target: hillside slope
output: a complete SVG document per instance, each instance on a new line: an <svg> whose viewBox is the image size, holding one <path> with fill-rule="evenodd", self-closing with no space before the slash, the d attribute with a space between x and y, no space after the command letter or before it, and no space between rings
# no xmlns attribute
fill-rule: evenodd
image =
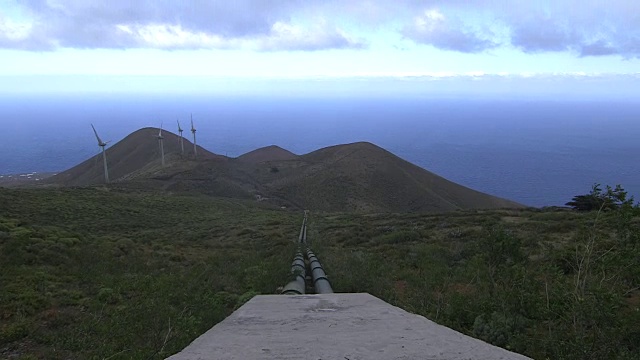
<svg viewBox="0 0 640 360"><path fill-rule="evenodd" d="M143 171L147 176L161 169L160 151L157 136L159 129L150 127L138 130L130 134L122 140L107 148L106 152L110 181L116 182L137 172ZM47 183L61 184L67 186L83 186L93 184L100 184L104 182L102 153L100 153L95 156L79 164L48 179ZM180 164L174 160L181 158L181 150L179 140L179 136L168 131L163 131L165 158L169 166ZM211 159L218 156L198 146L198 159ZM184 138L185 158L193 159L193 144Z"/></svg>
<svg viewBox="0 0 640 360"><path fill-rule="evenodd" d="M523 206L514 202L479 192L454 183L406 161L371 143L361 142L352 144L340 145L324 148L302 156L298 160L267 163L271 168L278 167L278 173L263 179L265 187L273 194L277 194L302 207L319 210L334 211L449 211L459 209L517 208ZM263 175L267 169L262 169Z"/></svg>
<svg viewBox="0 0 640 360"><path fill-rule="evenodd" d="M156 136L159 129L145 128L133 133L106 150L112 186L142 189L156 189L177 192L194 192L214 196L260 200L273 205L327 211L396 212L440 212L461 209L486 209L523 207L519 204L476 191L454 183L408 162L374 144L363 142L328 147L300 156L274 145L252 151L236 158L219 156L200 148L197 161L193 160L192 144L185 139L186 156L180 154L179 136L165 131L164 147L167 166L160 166L160 154ZM74 167L48 179L48 183L69 186L83 186L103 183L102 160L99 154Z"/></svg>
<svg viewBox="0 0 640 360"><path fill-rule="evenodd" d="M270 294L290 280L290 266L303 212L266 209L249 201L148 191L131 192L100 188L0 189L0 320L0 359L163 359L184 348L255 294ZM633 208L602 212L585 212L545 209L462 211L451 214L380 213L310 213L308 239L319 254L336 293L368 293L461 332L537 359L640 359L640 292L638 288L640 248L640 218ZM585 259L589 261L589 271L582 271Z"/></svg>

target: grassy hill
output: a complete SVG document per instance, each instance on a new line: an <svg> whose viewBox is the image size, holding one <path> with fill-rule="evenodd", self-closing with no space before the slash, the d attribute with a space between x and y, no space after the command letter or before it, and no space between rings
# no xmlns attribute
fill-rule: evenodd
<svg viewBox="0 0 640 360"><path fill-rule="evenodd" d="M373 144L362 142L324 148L302 156L294 161L269 162L270 169L278 169L277 173L265 178L263 181L270 192L281 196L308 209L331 211L354 211L367 212L386 211L401 212L450 211L458 209L491 208L517 208L522 206L516 203L478 192L454 183L412 164Z"/></svg>
<svg viewBox="0 0 640 360"><path fill-rule="evenodd" d="M151 178L163 170L161 166L161 156L157 136L160 129L151 127L138 130L130 134L122 140L107 148L106 153L110 179L115 182L137 177ZM104 183L103 162L102 155L98 154L74 167L47 179L47 183L59 184L67 186L83 186L95 184L100 184ZM191 168L193 161L193 144L184 138L185 154L182 158L179 136L167 131L163 131L164 149L169 165L176 171L185 168ZM198 159L209 159L220 157L198 146Z"/></svg>
<svg viewBox="0 0 640 360"><path fill-rule="evenodd" d="M264 202L128 188L98 187L69 189L0 189L0 358L51 359L160 359L177 352L256 293L274 293L286 280L302 213L275 209ZM478 338L539 359L639 359L640 349L640 222L634 209L601 213L579 213L563 210L516 209L512 210L472 210L425 214L372 214L311 212L308 236L327 271L337 292L369 292L391 303Z"/></svg>
<svg viewBox="0 0 640 360"><path fill-rule="evenodd" d="M164 190L174 192L192 192L214 196L265 201L273 205L326 211L391 212L435 212L472 209L518 208L522 205L461 186L406 161L370 143L358 143L332 146L303 155L296 155L277 146L271 146L255 150L232 160L200 149L198 159L180 153L178 136L165 131L166 167L160 166L160 155L156 137L157 129L147 128L133 133L107 150L112 187ZM101 159L97 156L49 179L47 183L69 186L84 186L103 182ZM190 143L186 142L185 148L191 149Z"/></svg>

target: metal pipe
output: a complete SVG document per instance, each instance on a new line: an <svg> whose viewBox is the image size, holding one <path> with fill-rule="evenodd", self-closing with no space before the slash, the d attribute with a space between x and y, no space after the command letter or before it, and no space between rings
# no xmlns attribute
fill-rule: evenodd
<svg viewBox="0 0 640 360"><path fill-rule="evenodd" d="M294 258L291 268L291 273L294 278L290 282L286 284L281 293L284 294L305 294L306 290L306 265L304 256L301 249L299 250ZM298 241L299 245L305 242L307 217L305 213L301 227Z"/></svg>
<svg viewBox="0 0 640 360"><path fill-rule="evenodd" d="M307 233L306 218L305 220L305 224L304 228L303 241L304 244L307 244Z"/></svg>
<svg viewBox="0 0 640 360"><path fill-rule="evenodd" d="M297 252L291 266L291 272L294 278L283 289L282 294L305 294L307 269L309 269L316 294L321 294L334 293L327 275L316 255L312 252L310 248L306 248L306 255L307 263L301 249ZM305 211L305 215L302 223L298 240L300 246L307 243L307 227L307 211Z"/></svg>
<svg viewBox="0 0 640 360"><path fill-rule="evenodd" d="M306 215L305 218L303 220L298 241L299 243L303 243L306 242L306 238L305 240L306 234Z"/></svg>
<svg viewBox="0 0 640 360"><path fill-rule="evenodd" d="M294 258L291 268L291 273L294 277L283 289L281 293L286 294L294 295L296 294L300 295L305 294L306 286L305 277L306 279L306 267L304 259L302 252L299 251Z"/></svg>
<svg viewBox="0 0 640 360"><path fill-rule="evenodd" d="M333 293L333 291L329 280L321 264L311 249L307 249L307 258L309 261L309 266L311 270L311 273L314 287L317 294L322 294Z"/></svg>

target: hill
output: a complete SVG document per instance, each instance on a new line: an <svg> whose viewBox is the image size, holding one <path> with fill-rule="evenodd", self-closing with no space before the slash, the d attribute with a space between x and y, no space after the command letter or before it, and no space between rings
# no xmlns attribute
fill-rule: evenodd
<svg viewBox="0 0 640 360"><path fill-rule="evenodd" d="M260 200L273 205L327 211L390 212L435 212L472 209L518 208L522 205L461 186L406 161L374 144L363 142L328 147L303 155L298 155L274 145L255 150L235 158L219 156L200 148L195 162L190 151L186 156L180 155L179 137L169 132L164 132L167 166L161 168L158 143L155 137L159 129L145 128L133 133L107 150L107 156L112 186L142 189L161 189L174 192L194 192L215 196ZM81 186L103 183L102 160L98 155L47 180L49 184ZM185 140L185 149L192 149L191 143Z"/></svg>
<svg viewBox="0 0 640 360"><path fill-rule="evenodd" d="M239 161L251 163L259 163L273 161L293 160L299 157L297 155L287 150L275 145L260 148L249 152L242 155L237 158Z"/></svg>
<svg viewBox="0 0 640 360"><path fill-rule="evenodd" d="M136 131L130 134L122 140L107 148L106 153L110 179L115 182L119 181L123 178L130 177L137 172L143 172L147 178L161 170L160 152L157 137L159 129L148 127ZM67 186L84 186L94 184L100 184L104 182L102 155L98 154L93 157L72 168L62 172L46 180L50 184L59 184ZM181 159L193 159L193 144L184 138L185 154L184 158L180 155L181 151L179 136L168 131L163 131L165 157L169 166L180 164ZM219 157L198 145L198 159L212 159Z"/></svg>
<svg viewBox="0 0 640 360"><path fill-rule="evenodd" d="M330 211L361 211L365 212L390 211L396 212L417 211L448 211L460 209L516 208L522 205L461 186L408 162L377 146L366 142L333 146L321 149L302 156L293 161L269 162L270 172L277 168L277 173L263 179L265 187L269 189L270 193L279 195L305 208Z"/></svg>

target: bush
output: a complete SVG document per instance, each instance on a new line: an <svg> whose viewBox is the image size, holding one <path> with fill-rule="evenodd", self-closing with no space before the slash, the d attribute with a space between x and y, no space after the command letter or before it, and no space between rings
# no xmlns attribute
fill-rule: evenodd
<svg viewBox="0 0 640 360"><path fill-rule="evenodd" d="M109 288L101 288L99 291L97 296L98 300L104 303L110 304L114 304L118 303L121 299L121 298L120 294L116 293L113 289Z"/></svg>
<svg viewBox="0 0 640 360"><path fill-rule="evenodd" d="M492 344L497 346L504 347L508 344L511 337L512 337L524 329L526 324L525 319L519 316L508 315L503 313L494 312L488 315L484 314L479 315L475 320L473 326L473 332L475 336Z"/></svg>
<svg viewBox="0 0 640 360"><path fill-rule="evenodd" d="M579 211L610 210L614 210L626 205L633 205L633 197L627 199L627 192L619 185L612 189L609 185L605 186L607 191L603 192L599 184L594 184L590 193L585 195L578 195L573 197L572 201L566 203L565 205L570 206Z"/></svg>
<svg viewBox="0 0 640 360"><path fill-rule="evenodd" d="M377 239L379 243L386 244L396 244L412 242L416 242L421 240L421 236L419 232L412 230L402 230L404 231L399 231L386 234L381 236Z"/></svg>
<svg viewBox="0 0 640 360"><path fill-rule="evenodd" d="M255 291L248 291L239 296L238 299L236 307L236 309L240 307L250 300L254 297L258 295L260 295L261 294Z"/></svg>

